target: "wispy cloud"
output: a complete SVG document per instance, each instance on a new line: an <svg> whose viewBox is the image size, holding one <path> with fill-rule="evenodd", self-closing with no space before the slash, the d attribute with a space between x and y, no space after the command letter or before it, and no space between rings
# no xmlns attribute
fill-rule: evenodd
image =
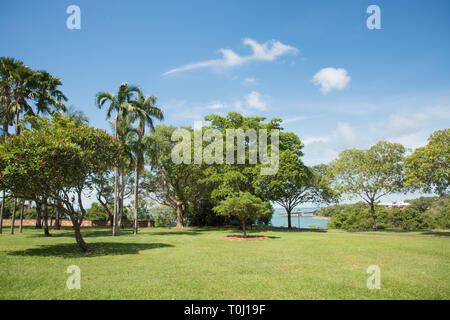
<svg viewBox="0 0 450 320"><path fill-rule="evenodd" d="M165 75L202 68L207 68L220 69L242 65L251 61L272 61L285 54L298 54L298 49L292 46L286 45L277 40L269 40L262 44L261 44L254 40L249 38L244 38L243 43L251 48L253 54L246 56L242 56L229 49L220 49L218 52L223 56L219 59L215 59L188 64L168 71L163 74Z"/></svg>
<svg viewBox="0 0 450 320"><path fill-rule="evenodd" d="M335 69L337 68L325 68L320 70L317 74L314 75L312 81L315 85L319 85L321 86L320 90L324 95L328 94L331 90L341 90L345 89L350 82L351 78L347 74L347 70L341 68Z"/></svg>

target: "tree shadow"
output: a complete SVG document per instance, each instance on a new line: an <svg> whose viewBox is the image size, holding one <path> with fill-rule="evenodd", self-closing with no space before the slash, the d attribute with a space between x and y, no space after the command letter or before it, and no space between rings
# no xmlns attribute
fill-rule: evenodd
<svg viewBox="0 0 450 320"><path fill-rule="evenodd" d="M450 231L424 231L426 232L421 232L421 234L426 235L442 237L450 237Z"/></svg>
<svg viewBox="0 0 450 320"><path fill-rule="evenodd" d="M190 235L192 236L201 234L201 232L192 230L193 231L189 231L188 230L184 231L169 231L163 232L165 231L157 232L153 232L149 235L163 236L168 235Z"/></svg>
<svg viewBox="0 0 450 320"><path fill-rule="evenodd" d="M173 245L161 243L125 243L103 242L97 242L95 243L88 243L88 246L95 250L94 252L88 253L84 253L77 244L67 244L43 245L36 248L32 248L24 250L8 252L8 255L19 256L29 256L52 257L74 258L81 257L94 257L112 255L118 255L137 254L141 251L159 248L175 247Z"/></svg>

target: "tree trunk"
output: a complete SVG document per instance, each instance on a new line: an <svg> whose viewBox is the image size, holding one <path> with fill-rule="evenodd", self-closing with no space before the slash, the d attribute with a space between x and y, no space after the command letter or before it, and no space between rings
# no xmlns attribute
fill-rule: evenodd
<svg viewBox="0 0 450 320"><path fill-rule="evenodd" d="M290 208L286 210L288 218L288 228L290 229L292 228L291 219L291 214L292 208L291 210Z"/></svg>
<svg viewBox="0 0 450 320"><path fill-rule="evenodd" d="M11 217L11 224L10 235L14 235L15 223L15 218L17 203L17 198L15 198L14 203L13 211Z"/></svg>
<svg viewBox="0 0 450 320"><path fill-rule="evenodd" d="M124 227L123 223L124 207L124 202L125 184L126 184L125 179L125 173L123 169L121 171L120 169L121 179L120 191L119 202L120 221L119 225L122 230Z"/></svg>
<svg viewBox="0 0 450 320"><path fill-rule="evenodd" d="M375 218L375 211L374 204L372 201L370 204L371 217L372 216L373 229L376 231L377 229Z"/></svg>
<svg viewBox="0 0 450 320"><path fill-rule="evenodd" d="M36 214L37 212L36 218L36 222L35 229L40 229L42 228L41 219L41 205L37 200L36 203Z"/></svg>
<svg viewBox="0 0 450 320"><path fill-rule="evenodd" d="M247 238L246 225L246 218L242 218L241 221L243 232L243 237L246 238Z"/></svg>
<svg viewBox="0 0 450 320"><path fill-rule="evenodd" d="M44 233L46 237L51 236L49 232L48 219L48 214L47 199L44 199Z"/></svg>
<svg viewBox="0 0 450 320"><path fill-rule="evenodd" d="M119 234L118 221L118 167L115 167L114 170L115 174L114 181L114 209L113 216L112 235L114 236L118 236ZM118 116L119 115L116 115L115 122L115 139L117 139Z"/></svg>
<svg viewBox="0 0 450 320"><path fill-rule="evenodd" d="M20 218L19 229L19 233L22 233L23 231L23 219L24 213L25 201L23 198L21 206Z"/></svg>
<svg viewBox="0 0 450 320"><path fill-rule="evenodd" d="M55 216L56 214L55 219L55 223L53 227L53 230L60 230L60 205L59 205L56 207Z"/></svg>
<svg viewBox="0 0 450 320"><path fill-rule="evenodd" d="M139 181L139 174L138 163L136 159L135 170L135 186L134 195L135 199L134 214L134 222L133 233L135 236L138 232L138 203L139 199L138 195Z"/></svg>
<svg viewBox="0 0 450 320"><path fill-rule="evenodd" d="M183 216L183 212L182 205L181 203L177 203L176 205L177 223L177 228L184 228Z"/></svg>
<svg viewBox="0 0 450 320"><path fill-rule="evenodd" d="M6 195L5 190L3 190L2 195L2 199L0 213L0 234L2 234L3 224L3 220L5 205Z"/></svg>
<svg viewBox="0 0 450 320"><path fill-rule="evenodd" d="M75 231L75 235L76 241L79 246L83 251L84 252L93 252L94 250L89 247L84 240L81 234L80 225L77 220L71 217L72 222L74 231Z"/></svg>

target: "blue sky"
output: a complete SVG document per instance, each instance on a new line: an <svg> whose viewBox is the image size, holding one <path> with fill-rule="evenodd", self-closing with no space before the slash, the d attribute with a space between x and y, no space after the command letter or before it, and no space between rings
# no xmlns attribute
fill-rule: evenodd
<svg viewBox="0 0 450 320"><path fill-rule="evenodd" d="M305 144L304 161L310 165L329 162L343 149L352 147L366 148L380 140L400 142L411 148L424 145L430 132L448 127L450 115L450 1L382 1L378 0L304 1L96 1L43 1L2 1L0 5L0 55L18 58L33 68L46 70L62 79L69 104L85 112L94 126L109 129L104 112L95 108L94 97L98 91L115 91L122 81L138 85L147 93L158 95L158 105L166 112L165 124L190 125L212 112L224 114L230 111L239 111L245 114L284 118L284 128L299 135ZM81 30L69 30L66 26L66 8L73 3L81 8ZM381 8L381 30L368 30L366 8L373 3ZM322 86L328 84L330 90L326 91Z"/></svg>

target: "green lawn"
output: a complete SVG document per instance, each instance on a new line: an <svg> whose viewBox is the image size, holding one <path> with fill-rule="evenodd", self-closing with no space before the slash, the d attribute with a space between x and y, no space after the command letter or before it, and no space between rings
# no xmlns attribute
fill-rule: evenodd
<svg viewBox="0 0 450 320"><path fill-rule="evenodd" d="M53 233L53 237L45 238L40 231L28 228L21 234L10 236L6 227L5 234L0 235L0 299L450 299L450 240L440 234L411 233L414 237L406 238L407 233L389 233L385 236L356 233L344 233L267 231L256 233L269 236L269 240L250 242L233 242L221 240L221 236L239 232L231 229L142 229L139 235L133 236L130 230L122 231L121 237L111 238L109 229L95 228L84 228L85 241L100 252L89 255L82 254L74 241L73 232L69 229ZM66 285L67 276L66 270L69 265L78 265L82 271L81 290L67 290ZM369 290L366 286L367 275L366 270L369 265L378 265L381 269L381 290Z"/></svg>

